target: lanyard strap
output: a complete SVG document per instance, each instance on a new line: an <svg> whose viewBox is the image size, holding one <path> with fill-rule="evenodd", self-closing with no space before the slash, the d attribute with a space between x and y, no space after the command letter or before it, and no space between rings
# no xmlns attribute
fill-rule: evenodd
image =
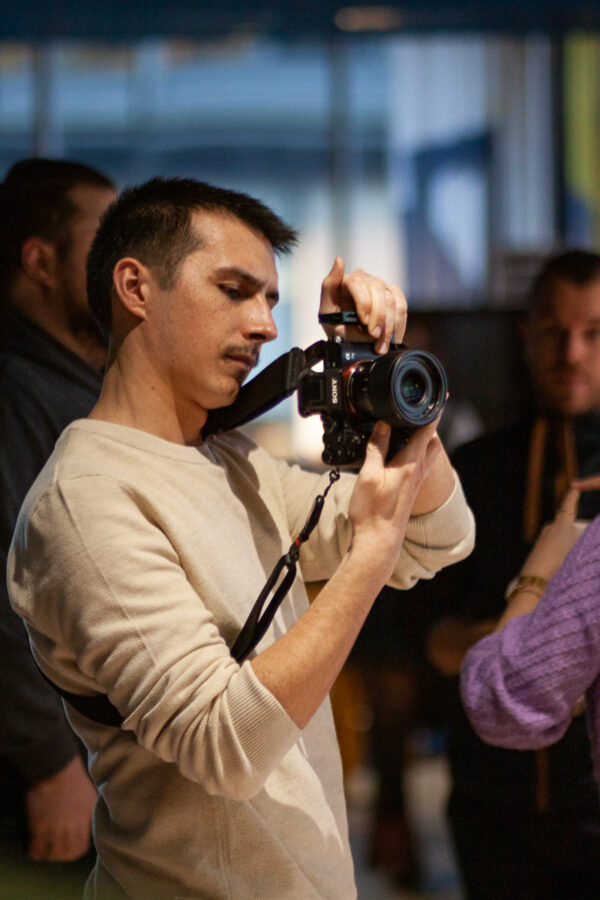
<svg viewBox="0 0 600 900"><path fill-rule="evenodd" d="M301 545L307 540L319 521L326 496L332 486L341 477L337 466L329 474L329 483L322 494L317 495L305 524L299 535L291 545L287 553L279 559L254 605L231 650L231 654L237 662L242 663L248 656L265 634L277 611L291 587L296 575L296 563L298 559ZM263 606L273 590L273 595L263 613ZM283 570L287 570L280 584L275 588Z"/></svg>

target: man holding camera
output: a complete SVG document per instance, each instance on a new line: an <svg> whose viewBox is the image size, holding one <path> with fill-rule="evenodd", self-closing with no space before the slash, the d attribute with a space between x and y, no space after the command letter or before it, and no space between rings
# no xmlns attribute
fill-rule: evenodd
<svg viewBox="0 0 600 900"><path fill-rule="evenodd" d="M189 897L334 898L355 896L339 760L327 695L381 586L388 581L404 589L466 555L473 545L473 523L460 486L431 424L416 431L403 451L384 466L390 428L377 424L359 477L345 474L332 486L317 527L300 551L301 572L254 654L240 666L229 651L270 571L303 526L314 499L328 479L272 459L238 432L201 440L208 411L232 404L265 343L277 336L272 312L279 296L274 254L290 249L295 233L257 200L190 180L156 180L123 193L102 221L88 260L88 297L98 321L110 335L110 358L102 393L90 417L67 428L24 505L14 539L9 575L12 603L26 622L38 663L55 684L78 695L107 696L123 718L121 727L106 726L68 705L71 722L90 750L90 771L99 793L93 829L99 858L86 897ZM347 275L338 259L322 285L321 313L355 308L378 352L386 353L393 333L402 335L407 310L400 290L360 271ZM330 580L310 607L302 580Z"/></svg>

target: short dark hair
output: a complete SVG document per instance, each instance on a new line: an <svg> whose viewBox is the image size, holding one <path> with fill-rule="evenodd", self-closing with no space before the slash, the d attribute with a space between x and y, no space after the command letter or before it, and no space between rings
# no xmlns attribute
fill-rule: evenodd
<svg viewBox="0 0 600 900"><path fill-rule="evenodd" d="M580 249L573 249L551 256L545 261L533 282L530 290L529 305L531 314L535 314L540 308L558 281L566 281L579 286L584 286L595 280L600 278L600 255L594 252Z"/></svg>
<svg viewBox="0 0 600 900"><path fill-rule="evenodd" d="M130 256L152 269L162 290L169 290L176 284L181 263L192 252L200 247L200 238L192 226L192 215L197 211L216 212L233 217L265 236L277 254L288 252L296 242L298 235L262 202L246 194L218 187L193 179L157 177L141 185L124 190L103 216L88 257L87 277L88 301L101 330L108 336L111 329L111 304L113 292L113 270L119 259Z"/></svg>
<svg viewBox="0 0 600 900"><path fill-rule="evenodd" d="M58 254L64 257L71 243L71 220L77 209L69 197L70 191L81 185L114 190L115 184L102 173L86 165L71 161L29 157L18 162L11 167L0 186L0 290L4 296L9 294L15 277L21 266L21 250L25 241L32 236L42 237L55 246Z"/></svg>

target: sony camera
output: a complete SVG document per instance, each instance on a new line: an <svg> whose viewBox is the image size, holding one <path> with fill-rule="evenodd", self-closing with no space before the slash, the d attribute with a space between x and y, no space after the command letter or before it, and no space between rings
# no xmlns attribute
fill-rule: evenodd
<svg viewBox="0 0 600 900"><path fill-rule="evenodd" d="M382 420L392 427L388 460L405 444L412 431L435 420L445 405L447 393L447 378L439 361L429 352L409 349L402 345L393 345L385 355L377 355L370 343L346 343L337 337L325 342L323 372L307 370L300 375L298 386L298 407L302 416L320 413L323 424L323 462L343 469L359 467L364 459L366 446L376 421Z"/></svg>
<svg viewBox="0 0 600 900"><path fill-rule="evenodd" d="M323 463L340 468L359 468L365 458L366 446L376 421L383 420L392 427L388 460L404 445L413 431L434 421L442 411L447 397L447 380L443 367L434 355L426 351L408 349L403 345L393 345L386 354L376 355L373 344L348 342L335 337L317 343L304 350L295 347L266 368L241 389L237 399L231 406L210 412L202 432L203 437L237 427L257 417L297 390L299 411L302 416L320 414L323 424ZM323 363L321 372L313 368L319 363Z"/></svg>

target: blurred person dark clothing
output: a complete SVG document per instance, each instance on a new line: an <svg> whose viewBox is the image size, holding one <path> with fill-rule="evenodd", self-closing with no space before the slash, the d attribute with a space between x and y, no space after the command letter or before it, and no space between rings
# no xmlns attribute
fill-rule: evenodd
<svg viewBox="0 0 600 900"><path fill-rule="evenodd" d="M49 456L60 433L72 420L86 415L97 400L108 348L87 305L85 266L88 250L102 213L116 195L113 183L100 172L75 162L34 158L19 161L10 169L0 187L0 552L4 573L12 533L22 501ZM0 582L0 825L0 878L13 897L79 897L93 862L90 833L94 793L80 748L66 719L60 699L37 671L22 623L11 610L4 576Z"/></svg>
<svg viewBox="0 0 600 900"><path fill-rule="evenodd" d="M553 746L537 751L513 751L485 744L472 729L460 702L457 677L447 683L448 753L452 778L449 815L456 851L469 899L476 900L537 900L600 897L600 811L583 711L576 711L566 735ZM432 588L437 602L449 615L489 631L503 611L505 590L520 568L532 544L531 532L538 533L539 523L551 520L567 479L564 468L576 464L580 476L600 472L600 413L576 419L571 427L563 420L541 420L481 438L459 448L452 457L477 520L477 535L474 553ZM579 518L590 519L600 513L600 492L581 495ZM454 627L450 620L439 627Z"/></svg>
<svg viewBox="0 0 600 900"><path fill-rule="evenodd" d="M428 657L445 677L448 750L452 782L449 815L457 855L469 900L581 900L600 897L600 811L583 711L576 707L569 730L554 745L539 751L506 750L483 743L474 732L461 706L457 677L467 649L494 629L505 608L505 595L544 525L552 520L574 477L600 473L600 255L576 248L549 258L542 266L530 290L528 315L522 322L523 349L531 386L529 418L522 425L466 443L452 455L476 519L476 546L470 558L444 574L421 595L444 616L427 636ZM600 491L582 494L578 516L588 520L600 513Z"/></svg>
<svg viewBox="0 0 600 900"><path fill-rule="evenodd" d="M96 400L102 381L102 374L15 310L6 310L0 321L0 488L3 501L0 505L0 555L2 570L6 571L6 558L18 512L29 487L44 464L61 432L73 419L86 416ZM63 768L79 750L75 737L65 718L60 698L39 673L31 655L23 624L10 607L3 578L0 587L0 643L3 659L0 669L0 811L0 845L16 854L25 854L29 837L25 798L28 788Z"/></svg>

